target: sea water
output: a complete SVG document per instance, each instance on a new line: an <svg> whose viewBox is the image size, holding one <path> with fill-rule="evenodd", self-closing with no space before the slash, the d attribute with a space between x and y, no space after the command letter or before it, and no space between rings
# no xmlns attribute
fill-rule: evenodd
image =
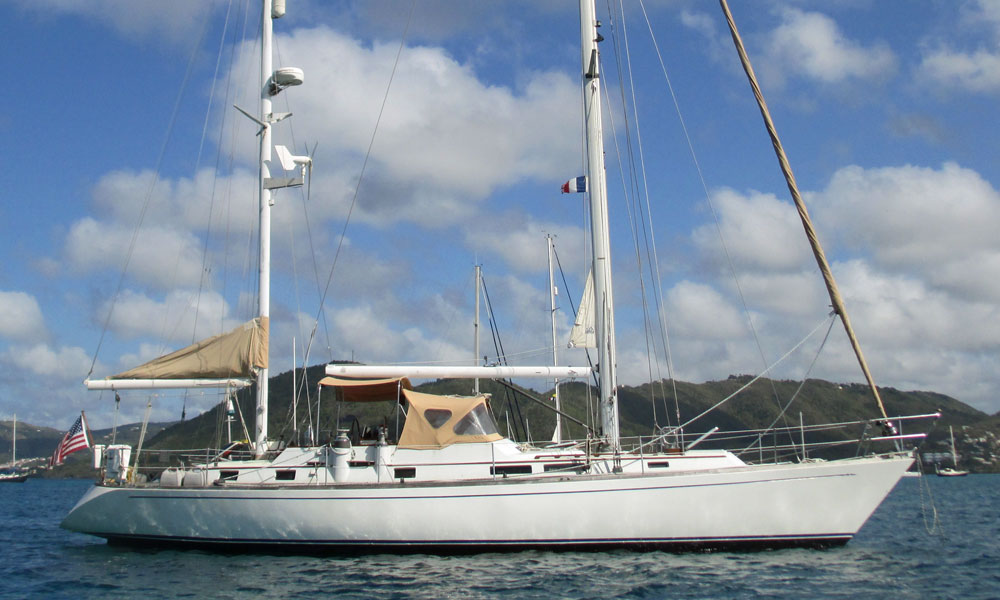
<svg viewBox="0 0 1000 600"><path fill-rule="evenodd" d="M1000 475L972 475L962 478L904 478L853 541L843 547L823 550L797 549L748 553L585 552L521 552L465 556L385 555L318 557L212 554L199 551L138 551L109 546L99 539L62 530L57 525L91 483L87 481L30 479L24 484L0 484L3 531L0 566L0 598L310 598L715 598L724 599L767 598L1000 599Z"/></svg>

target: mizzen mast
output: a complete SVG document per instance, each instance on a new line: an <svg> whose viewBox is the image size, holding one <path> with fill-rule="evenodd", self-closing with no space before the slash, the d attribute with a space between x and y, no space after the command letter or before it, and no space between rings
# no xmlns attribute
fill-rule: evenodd
<svg viewBox="0 0 1000 600"><path fill-rule="evenodd" d="M258 311L263 322L269 322L270 302L270 214L274 201L272 190L303 185L306 167L311 167L311 158L307 156L294 156L283 145L275 147L283 171L300 169L300 177L272 178L270 172L272 125L290 116L290 113L273 113L271 98L287 87L301 84L304 76L300 69L292 67L274 70L272 54L273 20L285 15L285 0L262 0L262 12L260 116L252 119L260 125L259 176L259 270ZM265 366L258 370L255 424L255 454L260 458L267 450L268 390L269 368Z"/></svg>
<svg viewBox="0 0 1000 600"><path fill-rule="evenodd" d="M262 33L260 82L262 82L261 95L260 121L262 125L260 136L259 165L259 276L258 311L259 316L269 318L270 302L270 211L273 204L272 195L265 183L270 176L268 162L271 158L271 128L272 120L271 83L273 67L272 56L272 0L262 0ZM255 437L255 453L258 457L264 454L267 444L268 394L268 384L269 370L267 366L259 369L256 386Z"/></svg>

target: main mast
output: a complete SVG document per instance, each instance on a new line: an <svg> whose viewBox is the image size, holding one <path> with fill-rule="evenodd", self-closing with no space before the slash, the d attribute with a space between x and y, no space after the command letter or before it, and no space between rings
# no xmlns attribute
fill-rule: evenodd
<svg viewBox="0 0 1000 600"><path fill-rule="evenodd" d="M616 357L614 333L614 310L612 288L608 215L601 112L600 67L598 43L602 38L598 32L599 23L596 19L594 0L580 0L581 53L584 89L584 110L586 123L588 188L593 246L592 252L595 307L595 316L600 394L599 405L603 435L614 451L619 449L619 419L617 397Z"/></svg>
<svg viewBox="0 0 1000 600"><path fill-rule="evenodd" d="M269 318L270 272L270 212L272 203L271 192L265 185L265 181L270 177L268 162L271 158L271 120L272 106L270 88L272 73L272 0L262 0L262 32L260 80L261 84L261 103L260 122L262 126L260 137L259 168L259 317ZM265 453L267 445L268 389L269 368L265 367L259 370L257 381L254 454L259 457Z"/></svg>

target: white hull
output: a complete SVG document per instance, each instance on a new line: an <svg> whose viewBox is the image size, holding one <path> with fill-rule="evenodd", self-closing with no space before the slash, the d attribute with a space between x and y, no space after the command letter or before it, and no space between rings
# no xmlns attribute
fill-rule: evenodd
<svg viewBox="0 0 1000 600"><path fill-rule="evenodd" d="M94 486L63 521L64 528L105 538L114 542L193 545L249 549L289 546L297 550L309 549L366 551L411 550L459 551L528 548L675 547L679 548L817 546L845 543L856 533L912 463L912 457L899 455L814 463L750 466L706 472L487 480L460 483L344 484L325 486L211 486L203 488L118 487Z"/></svg>
<svg viewBox="0 0 1000 600"><path fill-rule="evenodd" d="M952 469L953 468L945 468L937 471L937 475L941 477L955 477L964 476L968 475L968 471Z"/></svg>

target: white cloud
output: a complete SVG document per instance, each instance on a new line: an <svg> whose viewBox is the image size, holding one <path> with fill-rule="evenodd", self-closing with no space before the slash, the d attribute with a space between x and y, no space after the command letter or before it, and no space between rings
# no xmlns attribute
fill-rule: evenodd
<svg viewBox="0 0 1000 600"><path fill-rule="evenodd" d="M338 347L347 351L359 361L374 364L417 361L422 362L432 362L453 360L463 355L463 351L446 340L430 335L420 327L404 325L397 328L393 315L377 313L368 305L328 311L328 315ZM464 356L471 360L471 353L465 349Z"/></svg>
<svg viewBox="0 0 1000 600"><path fill-rule="evenodd" d="M686 9L681 11L681 21L684 26L696 31L708 39L716 38L716 21L706 13L693 12Z"/></svg>
<svg viewBox="0 0 1000 600"><path fill-rule="evenodd" d="M971 52L963 52L941 47L924 57L918 69L918 75L944 90L959 88L974 92L985 93L993 93L1000 90L1000 54L982 49Z"/></svg>
<svg viewBox="0 0 1000 600"><path fill-rule="evenodd" d="M901 349L912 351L923 349L929 355L940 349L956 352L1000 351L1000 310L995 303L954 296L930 286L918 277L888 274L860 260L837 265L842 287L852 315L856 313L857 326L871 342L880 346L888 353Z"/></svg>
<svg viewBox="0 0 1000 600"><path fill-rule="evenodd" d="M372 364L416 363L471 364L473 360L473 289L394 297L395 290L385 291L376 301L326 311L338 357L353 356L356 360ZM509 364L550 364L552 353L548 295L543 284L539 286L509 275L487 277L489 297ZM488 311L484 303L481 313L481 355L496 356L488 324ZM567 340L572 317L567 304L557 312L557 337L561 350Z"/></svg>
<svg viewBox="0 0 1000 600"><path fill-rule="evenodd" d="M196 286L202 275L201 247L197 239L192 233L154 226L145 228L136 239L127 271L138 280L161 289L168 289L176 285ZM133 232L114 224L103 224L89 217L85 217L72 226L66 240L65 254L70 266L78 272L88 272L106 269L122 268L133 239Z"/></svg>
<svg viewBox="0 0 1000 600"><path fill-rule="evenodd" d="M91 359L83 349L78 347L65 347L53 348L45 344L36 344L25 347L10 347L4 354L5 361L31 373L64 381L71 380L81 380L88 371L91 364Z"/></svg>
<svg viewBox="0 0 1000 600"><path fill-rule="evenodd" d="M845 167L835 174L825 189L806 195L864 352L879 384L905 389L934 390L992 412L999 408L992 390L1000 385L1000 375L990 366L1000 354L1000 243L993 231L1000 220L1000 194L975 171L948 163L937 169L911 166L878 168ZM730 193L716 207L733 254L749 250L751 257L742 261L741 286L750 307L762 350L756 350L728 273L723 270L701 271L704 283L680 282L667 291L667 311L679 378L715 379L730 373L759 373L763 368L760 352L774 362L820 322L830 302L808 255L805 262L770 260L770 252L803 237L800 226L776 215L779 209L795 215L794 208L765 196ZM840 323L836 324L812 376L837 381L863 381ZM773 376L799 378L805 373L821 338L821 333L774 371ZM744 233L764 246L765 252L748 249L730 237ZM712 261L718 257L712 244L699 242L694 247ZM715 232L703 226L692 232L696 240Z"/></svg>
<svg viewBox="0 0 1000 600"><path fill-rule="evenodd" d="M720 32L719 22L715 16L706 12L696 12L685 8L680 15L681 24L704 38L704 42L700 45L703 50L714 62L732 65L738 69L738 63L733 62L735 56L732 50L731 37L727 28L723 24L721 28L725 32Z"/></svg>
<svg viewBox="0 0 1000 600"><path fill-rule="evenodd" d="M429 226L455 223L471 214L476 204L496 189L526 178L560 179L578 160L579 118L565 107L578 105L577 88L566 74L551 72L528 73L519 89L485 84L469 66L460 63L439 47L408 47L403 50L374 144L355 218L384 226L402 220ZM305 69L305 85L285 92L295 107L296 130L309 132L311 142L318 139L324 162L349 174L339 176L344 183L356 178L372 136L398 47L393 44L366 45L324 27L298 30L279 39L283 62ZM346 203L353 193L353 184L342 186L337 203Z"/></svg>
<svg viewBox="0 0 1000 600"><path fill-rule="evenodd" d="M801 233L802 228L793 204L780 200L772 194L753 192L743 195L727 188L714 193L713 200L720 221L719 228L737 270L768 271L799 271L812 257ZM698 227L691 236L697 248L719 269L728 271L725 255L719 239L719 230L714 224Z"/></svg>
<svg viewBox="0 0 1000 600"><path fill-rule="evenodd" d="M171 41L178 41L194 37L209 12L222 3L218 0L202 2L160 2L156 0L104 0L98 3L86 0L38 0L34 2L22 4L20 8L44 14L69 14L93 19L106 25L135 40L145 40L150 35L160 36Z"/></svg>
<svg viewBox="0 0 1000 600"><path fill-rule="evenodd" d="M1000 90L1000 54L996 49L996 44L1000 39L1000 9L995 1L980 0L962 5L959 34L954 40L933 44L923 57L916 71L917 77L938 94L959 90L987 94L993 94ZM981 36L976 34L984 29L987 30L988 42L979 42L979 47L961 49L955 48L953 44L973 45L969 40L979 40Z"/></svg>
<svg viewBox="0 0 1000 600"><path fill-rule="evenodd" d="M215 169L202 168L192 177L182 177L175 180L156 178L152 171L113 171L101 177L91 192L96 207L112 221L124 228L134 229L141 217L143 227L167 227L181 230L204 231L213 223L227 222L233 236L245 232L256 224L257 205L256 201L257 175L241 168L228 176L216 173Z"/></svg>
<svg viewBox="0 0 1000 600"><path fill-rule="evenodd" d="M157 300L133 291L126 290L118 300L108 327L117 335L125 339L147 337L180 346L229 330L240 323L231 317L228 304L215 292L202 292L200 299L196 292L185 290L173 290L162 300ZM107 313L107 306L103 306L100 313L102 319ZM159 355L169 348L160 348Z"/></svg>
<svg viewBox="0 0 1000 600"><path fill-rule="evenodd" d="M768 314L777 314L797 318L815 319L817 313L816 307L829 305L829 298L818 269L815 265L807 265L803 270L794 272L747 272L740 275L740 288L749 305Z"/></svg>
<svg viewBox="0 0 1000 600"><path fill-rule="evenodd" d="M564 265L579 264L577 257L582 254L583 248L584 232L582 228L563 224L538 222L528 215L514 214L480 217L476 223L488 222L489 226L468 228L465 232L465 244L478 252L490 252L500 256L509 267L520 272L538 272L547 269L547 260L544 233L550 233L556 237L555 242L559 248L560 259Z"/></svg>
<svg viewBox="0 0 1000 600"><path fill-rule="evenodd" d="M10 291L12 292L0 291L0 338L6 338L19 341L26 341L43 337L47 335L44 319L41 309L35 297L24 292Z"/></svg>
<svg viewBox="0 0 1000 600"><path fill-rule="evenodd" d="M767 36L766 60L772 68L769 72L779 83L785 73L813 79L826 84L838 84L854 80L882 80L894 73L898 61L887 44L881 42L866 46L845 36L833 19L818 12L808 12L793 8L785 8L781 14L783 23Z"/></svg>
<svg viewBox="0 0 1000 600"><path fill-rule="evenodd" d="M711 339L715 340L745 337L748 330L745 318L715 289L707 285L685 281L674 286L668 291L666 301L672 332L680 336L687 337L696 336L702 339Z"/></svg>
<svg viewBox="0 0 1000 600"><path fill-rule="evenodd" d="M996 224L1000 222L1000 194L976 172L947 162L939 169L909 166L866 169L856 166L846 167L835 173L826 189L809 196L818 220L839 234L839 241L850 252L868 251L877 264L890 271L915 274L931 285L957 295L996 301L1000 299L1000 239L996 234Z"/></svg>
<svg viewBox="0 0 1000 600"><path fill-rule="evenodd" d="M113 272L120 271L129 256L127 273L131 278L155 289L166 290L177 286L197 287L202 280L205 269L212 271L217 254L225 253L227 242L244 256L247 252L247 235L256 220L255 179L242 170L229 177L216 177L211 169L203 169L193 178L181 178L175 181L159 180L153 186L154 174L149 171L136 172L116 171L103 176L92 190L94 204L103 215L102 219L84 217L72 225L66 237L64 250L65 260L74 271L92 273L107 269ZM206 250L204 235L211 224L213 240ZM293 215L276 220L277 227L285 220L294 219ZM230 265L239 263L241 259L230 257Z"/></svg>

